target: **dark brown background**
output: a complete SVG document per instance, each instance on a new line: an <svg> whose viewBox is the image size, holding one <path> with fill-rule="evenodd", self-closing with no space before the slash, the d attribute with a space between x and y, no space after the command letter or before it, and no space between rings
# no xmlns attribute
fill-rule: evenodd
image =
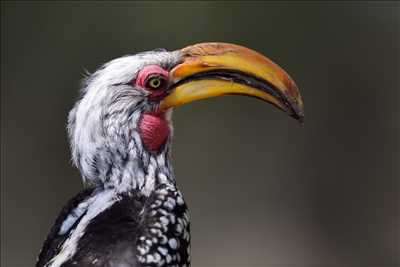
<svg viewBox="0 0 400 267"><path fill-rule="evenodd" d="M179 2L157 3L41 3L3 3L1 8L1 266L31 266L56 215L65 201L81 189L79 172L71 166L65 128L67 114L76 99L79 82L85 69L92 71L100 64L118 56L159 47L174 49L198 42L211 41L233 42L253 48L275 60L291 74L301 89L306 108L306 122L303 127L270 106L256 100L233 96L207 100L182 107L175 111L174 165L178 182L191 209L193 243L192 248L193 266L399 266L399 93L399 4L365 3L239 3L189 3Z"/></svg>

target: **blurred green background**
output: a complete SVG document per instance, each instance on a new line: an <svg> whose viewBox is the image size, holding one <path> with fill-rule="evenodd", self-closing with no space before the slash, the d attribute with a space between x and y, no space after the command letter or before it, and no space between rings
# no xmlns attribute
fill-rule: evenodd
<svg viewBox="0 0 400 267"><path fill-rule="evenodd" d="M189 2L67 2L61 3L1 2L1 266L32 266L44 240L57 214L66 201L81 189L80 174L71 165L65 127L67 114L76 99L80 81L85 70L93 71L101 64L121 55L159 48L177 49L190 44L207 41L232 42L250 47L268 56L288 71L300 87L305 102L306 119L304 127L272 107L254 99L230 96L198 102L177 109L174 114L175 134L173 154L177 180L191 210L192 230L192 259L194 267L238 266L400 266L399 229L399 143L400 5L396 3L337 3Z"/></svg>

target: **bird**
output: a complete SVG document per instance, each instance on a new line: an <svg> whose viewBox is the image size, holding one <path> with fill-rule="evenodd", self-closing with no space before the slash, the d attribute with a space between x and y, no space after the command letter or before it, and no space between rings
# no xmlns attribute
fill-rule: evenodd
<svg viewBox="0 0 400 267"><path fill-rule="evenodd" d="M171 144L173 133L172 112L175 107L194 101L224 95L241 95L253 97L273 105L298 121L303 122L304 116L303 102L298 87L290 76L282 68L262 54L243 46L227 43L210 42L194 44L177 50L158 49L119 57L103 65L83 79L79 98L69 114L67 127L73 163L80 171L84 188L62 208L43 245L36 262L36 267L167 267L190 267L190 215L182 193L178 189L171 162Z"/></svg>

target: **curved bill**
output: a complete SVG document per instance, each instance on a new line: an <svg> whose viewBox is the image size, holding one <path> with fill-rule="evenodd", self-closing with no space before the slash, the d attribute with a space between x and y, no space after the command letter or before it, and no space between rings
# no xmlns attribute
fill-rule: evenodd
<svg viewBox="0 0 400 267"><path fill-rule="evenodd" d="M170 72L170 79L171 83L169 95L164 98L160 104L160 109L164 110L193 101L222 95L233 94L245 95L255 97L270 103L289 114L289 115L302 122L304 118L303 103L298 89L295 83L284 70L267 58L256 52L247 48L233 44L221 43L204 43L186 47L179 51L183 59L181 63L174 67Z"/></svg>

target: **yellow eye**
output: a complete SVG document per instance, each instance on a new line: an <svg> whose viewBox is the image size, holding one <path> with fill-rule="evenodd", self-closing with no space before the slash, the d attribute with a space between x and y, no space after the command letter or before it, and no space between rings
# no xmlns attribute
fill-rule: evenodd
<svg viewBox="0 0 400 267"><path fill-rule="evenodd" d="M165 82L165 78L157 75L158 76L153 76L149 77L146 83L147 87L153 90L159 89L163 87Z"/></svg>

